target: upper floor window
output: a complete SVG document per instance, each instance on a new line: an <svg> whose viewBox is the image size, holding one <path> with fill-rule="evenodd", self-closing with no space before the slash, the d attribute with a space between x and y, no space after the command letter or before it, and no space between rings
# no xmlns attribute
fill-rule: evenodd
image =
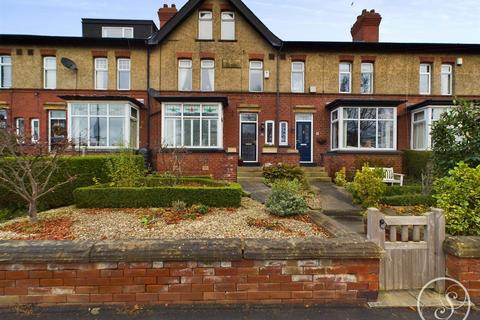
<svg viewBox="0 0 480 320"><path fill-rule="evenodd" d="M201 63L201 91L214 91L215 73L215 64L214 60L202 60Z"/></svg>
<svg viewBox="0 0 480 320"><path fill-rule="evenodd" d="M94 62L95 62L95 89L98 90L106 90L108 87L108 59L106 58L96 58Z"/></svg>
<svg viewBox="0 0 480 320"><path fill-rule="evenodd" d="M198 38L201 40L212 40L213 38L213 13L210 11L200 11L199 14L199 29Z"/></svg>
<svg viewBox="0 0 480 320"><path fill-rule="evenodd" d="M0 56L0 88L10 88L12 85L12 68L11 57L9 56Z"/></svg>
<svg viewBox="0 0 480 320"><path fill-rule="evenodd" d="M187 60L181 59L183 60L179 60L178 73L178 85L179 91L192 91L192 62L191 60Z"/></svg>
<svg viewBox="0 0 480 320"><path fill-rule="evenodd" d="M305 85L304 86L305 79L304 81L305 71L305 66L304 62L292 62L291 89L292 92L301 93L303 93Z"/></svg>
<svg viewBox="0 0 480 320"><path fill-rule="evenodd" d="M250 92L263 92L263 61L250 61L249 84L249 88Z"/></svg>
<svg viewBox="0 0 480 320"><path fill-rule="evenodd" d="M117 60L117 86L118 90L130 90L131 88L131 63L130 59L124 58L122 58Z"/></svg>
<svg viewBox="0 0 480 320"><path fill-rule="evenodd" d="M450 64L443 64L441 67L441 94L444 95L452 95L452 78L453 80L452 74L453 66Z"/></svg>
<svg viewBox="0 0 480 320"><path fill-rule="evenodd" d="M268 145L274 145L275 143L275 122L271 120L265 122L265 144Z"/></svg>
<svg viewBox="0 0 480 320"><path fill-rule="evenodd" d="M102 37L105 38L133 38L134 36L134 28L132 27L102 27Z"/></svg>
<svg viewBox="0 0 480 320"><path fill-rule="evenodd" d="M396 109L389 107L343 107L332 111L331 116L331 149L373 149L394 150L396 147Z"/></svg>
<svg viewBox="0 0 480 320"><path fill-rule="evenodd" d="M56 89L56 57L44 57L44 88L47 89Z"/></svg>
<svg viewBox="0 0 480 320"><path fill-rule="evenodd" d="M352 64L347 62L341 62L339 66L339 92L342 93L351 93L351 76Z"/></svg>
<svg viewBox="0 0 480 320"><path fill-rule="evenodd" d="M430 64L420 64L420 84L419 93L424 95L428 95L431 94L431 75L432 65Z"/></svg>
<svg viewBox="0 0 480 320"><path fill-rule="evenodd" d="M235 40L235 13L233 12L226 11L221 13L221 40Z"/></svg>
<svg viewBox="0 0 480 320"><path fill-rule="evenodd" d="M35 118L33 119L31 119L31 139L32 143L35 143L39 141L40 137L40 120Z"/></svg>
<svg viewBox="0 0 480 320"><path fill-rule="evenodd" d="M360 90L362 94L372 94L373 92L373 80L374 68L373 63L362 63L361 66L361 86Z"/></svg>

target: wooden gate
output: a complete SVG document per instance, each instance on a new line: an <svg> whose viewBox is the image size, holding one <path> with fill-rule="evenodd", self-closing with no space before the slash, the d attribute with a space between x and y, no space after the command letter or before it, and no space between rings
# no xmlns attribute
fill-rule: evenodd
<svg viewBox="0 0 480 320"><path fill-rule="evenodd" d="M442 210L435 209L423 216L387 216L376 209L368 209L368 238L384 249L385 253L380 264L380 290L403 290L420 289L431 280L445 276L445 256L443 252L443 244L445 237L445 218ZM440 292L444 292L444 283L439 282L434 289Z"/></svg>

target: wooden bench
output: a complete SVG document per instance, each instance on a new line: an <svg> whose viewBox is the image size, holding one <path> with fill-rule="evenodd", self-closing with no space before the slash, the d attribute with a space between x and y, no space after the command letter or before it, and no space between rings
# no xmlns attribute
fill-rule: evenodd
<svg viewBox="0 0 480 320"><path fill-rule="evenodd" d="M401 174L395 173L393 168L369 168L373 170L378 169L382 169L383 171L383 181L384 183L388 183L392 185L394 184L398 184L403 187L405 174Z"/></svg>

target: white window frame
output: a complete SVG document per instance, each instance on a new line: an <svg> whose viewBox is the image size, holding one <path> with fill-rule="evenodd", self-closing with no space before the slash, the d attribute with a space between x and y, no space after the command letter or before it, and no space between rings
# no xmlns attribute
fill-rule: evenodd
<svg viewBox="0 0 480 320"><path fill-rule="evenodd" d="M220 150L223 150L223 136L224 126L223 105L220 103L208 103L190 102L186 103L182 102L170 102L166 103L162 103L161 132L162 145L169 149L183 148L184 147L190 149ZM200 109L201 111L203 106L208 105L214 105L218 107L217 130L217 146L184 146L184 133L183 129L184 123L184 118L193 118L195 117L184 116L183 107L186 105L200 105ZM181 139L182 145L166 145L165 140L166 133L165 122L165 118L170 116L166 116L166 112L165 110L168 105L180 105L181 111L181 116L171 116L173 118L178 118L181 122ZM200 111L199 119L201 124L203 119L202 112ZM202 140L202 131L200 126L200 143ZM173 135L176 136L176 131ZM192 131L192 137L193 135L193 129Z"/></svg>
<svg viewBox="0 0 480 320"><path fill-rule="evenodd" d="M201 40L213 40L213 11L203 10L199 11L198 20L199 21L198 26L198 39ZM205 13L210 13L210 18L202 18L202 14L207 14Z"/></svg>
<svg viewBox="0 0 480 320"><path fill-rule="evenodd" d="M193 63L191 59L179 59L178 62L178 91L188 92L193 91ZM190 82L189 84L190 88L188 89L183 89L182 87L181 70L188 70L190 73ZM183 67L182 64L183 62L187 62L189 63L189 67Z"/></svg>
<svg viewBox="0 0 480 320"><path fill-rule="evenodd" d="M424 95L429 95L431 94L432 82L432 73L433 65L430 63L421 63L419 69L419 94ZM427 76L428 82L428 87L427 91L423 92L422 91L422 76ZM422 72L422 67L427 67L428 72Z"/></svg>
<svg viewBox="0 0 480 320"><path fill-rule="evenodd" d="M264 92L264 62L261 60L251 60L249 63L249 92L257 92L259 93ZM259 69L261 73L261 88L259 91L255 90L252 90L252 75L254 71L258 71ZM261 67L254 67L255 62L256 63L261 63Z"/></svg>
<svg viewBox="0 0 480 320"><path fill-rule="evenodd" d="M132 27L117 27L107 26L103 26L102 29L102 38L118 38L116 37L112 37L108 35L108 31L111 30L120 30L122 31L122 35L121 38L127 38L131 39L134 38L134 28ZM127 37L127 32L131 32L131 36Z"/></svg>
<svg viewBox="0 0 480 320"><path fill-rule="evenodd" d="M0 119L0 129L6 129L8 126L8 113L7 109L4 109L0 108L0 116L1 114L4 118L5 119Z"/></svg>
<svg viewBox="0 0 480 320"><path fill-rule="evenodd" d="M40 139L40 120L37 118L32 118L30 122L31 139L32 143L37 143ZM35 127L38 129L37 135L35 138Z"/></svg>
<svg viewBox="0 0 480 320"><path fill-rule="evenodd" d="M339 65L339 93L343 93L347 94L352 93L352 63L350 62L340 62ZM347 74L349 78L349 90L347 91L342 91L342 74ZM342 66L347 66L349 67L349 71L342 71Z"/></svg>
<svg viewBox="0 0 480 320"><path fill-rule="evenodd" d="M58 120L65 121L65 128L67 132L67 138L68 136L68 127L67 114L67 110L49 110L48 113L48 138L47 136L48 142L49 150L51 150L52 144L52 120ZM61 117L53 116L54 112L64 112L65 116Z"/></svg>
<svg viewBox="0 0 480 320"><path fill-rule="evenodd" d="M441 67L441 80L440 78L441 86L441 95L450 96L453 94L453 65L451 64L442 64ZM448 83L444 84L444 76L448 76ZM444 92L444 86L447 85L447 88L448 92ZM444 71L444 68L448 68L448 71Z"/></svg>
<svg viewBox="0 0 480 320"><path fill-rule="evenodd" d="M22 117L17 117L19 118L15 118L15 131L17 136L19 136L23 138L23 135L25 135L25 119ZM21 127L23 128L20 128Z"/></svg>
<svg viewBox="0 0 480 320"><path fill-rule="evenodd" d="M291 66L291 92L294 93L304 93L305 91L305 62L301 61L292 61ZM294 75L297 74L301 74L302 78L302 84L301 88L294 88ZM301 71L296 70L294 66L301 66Z"/></svg>
<svg viewBox="0 0 480 320"><path fill-rule="evenodd" d="M393 151L397 150L397 130L398 126L397 113L397 108L393 107L383 107L367 106L363 107L351 106L343 106L332 110L330 113L331 115L331 123L330 130L331 134L330 141L333 142L333 122L338 121L338 147L333 149L333 145L331 142L331 150L334 151L340 150L343 151L349 150L350 151L368 151L372 153L386 151ZM358 119L351 119L358 121L358 138L357 136L358 147L348 147L344 146L344 135L343 131L345 120L350 120L345 118L343 110L347 108L354 108L358 109ZM376 127L375 148L369 148L361 147L360 141L361 133L361 127L360 125L361 121L376 121ZM393 121L393 148L378 148L379 134L379 122L383 120L384 121ZM376 119L360 119L360 108L369 108L376 109ZM379 119L378 114L379 114L378 109L393 109L393 119ZM336 110L338 113L337 120L333 121L333 114Z"/></svg>
<svg viewBox="0 0 480 320"><path fill-rule="evenodd" d="M374 90L374 63L370 62L362 62L361 65L361 74L360 93L363 94L373 94ZM370 90L367 92L363 92L362 87L363 74L368 74L370 78ZM366 67L368 66L370 70L366 71L364 71L364 67Z"/></svg>
<svg viewBox="0 0 480 320"><path fill-rule="evenodd" d="M0 89L7 89L12 87L13 77L12 79L13 72L12 59L10 55L0 55ZM5 71L7 67L10 67L10 81L9 85L3 85L2 80L6 71ZM5 58L9 58L9 62L5 62L4 60Z"/></svg>
<svg viewBox="0 0 480 320"><path fill-rule="evenodd" d="M274 146L275 144L275 121L271 120L269 120L265 122L265 144L269 146ZM269 134L269 127L271 127L271 140L268 138Z"/></svg>
<svg viewBox="0 0 480 320"><path fill-rule="evenodd" d="M231 11L222 11L221 14L221 40L232 41L236 40L236 19L235 12ZM229 15L233 15L233 19L228 16ZM232 30L232 34L228 33Z"/></svg>
<svg viewBox="0 0 480 320"><path fill-rule="evenodd" d="M279 142L279 146L288 146L289 138L288 126L288 122L286 121L280 121L279 126L278 138ZM282 134L283 129L285 130L286 136L285 134L285 139L283 139Z"/></svg>
<svg viewBox="0 0 480 320"><path fill-rule="evenodd" d="M56 57L54 56L47 56L43 58L43 77L44 89L56 89L57 85L57 74L56 61ZM54 85L50 87L47 84L47 79L49 74L51 77L53 73L54 81ZM53 68L48 68L47 65L47 61L48 61L52 59L55 63L55 67Z"/></svg>
<svg viewBox="0 0 480 320"><path fill-rule="evenodd" d="M108 75L109 77L108 70L108 58L103 57L99 57L94 59L94 68L95 68L94 72L95 90L107 90L108 88ZM104 88L99 87L98 84L97 79L98 81L98 73L101 73L99 72L106 73L106 78L107 80L106 87ZM106 67L104 68L100 68L97 66L97 62L104 60L106 63Z"/></svg>
<svg viewBox="0 0 480 320"><path fill-rule="evenodd" d="M88 106L88 115L77 116L87 118L87 132L86 134L87 146L76 146L76 149L101 150L116 150L131 146L130 141L130 134L131 130L130 126L131 116L131 110L134 109L137 111L137 145L133 147L138 150L140 139L140 121L139 116L140 112L139 108L130 102L114 101L69 101L67 104L67 128L68 140L73 142L76 137L72 137L72 121L76 117L72 115L72 105L79 104L84 104ZM124 118L124 138L122 146L90 146L90 124L91 118L96 118L97 116L90 114L90 105L95 105L97 104L102 104L111 105L109 104L119 105L123 104L125 111L124 115L120 116L100 116L108 119L113 118ZM107 135L106 140L110 141L109 132L110 121L107 121L107 130L106 128Z"/></svg>
<svg viewBox="0 0 480 320"><path fill-rule="evenodd" d="M127 91L131 90L131 59L129 58L118 58L117 61L117 90L122 91ZM128 88L120 88L120 73L123 72L128 72L129 75L128 80ZM121 61L128 61L128 68L124 69L121 69Z"/></svg>
<svg viewBox="0 0 480 320"><path fill-rule="evenodd" d="M201 61L201 72L200 77L201 87L201 91L206 92L211 92L215 91L215 60L211 59L204 59L202 60ZM212 86L210 90L208 90L204 88L203 75L204 72L212 72L213 76L212 77ZM211 66L206 66L208 62L214 64L210 67Z"/></svg>
<svg viewBox="0 0 480 320"><path fill-rule="evenodd" d="M433 120L434 110L437 109L445 109L444 112L448 112L450 110L455 107L453 105L449 106L438 106L431 105L415 110L411 112L411 126L410 130L411 134L410 144L411 150L423 151L427 151L432 149L432 143L431 134L433 125L437 120ZM414 148L414 123L420 123L421 121L414 122L414 115L421 112L424 112L425 116L425 148Z"/></svg>

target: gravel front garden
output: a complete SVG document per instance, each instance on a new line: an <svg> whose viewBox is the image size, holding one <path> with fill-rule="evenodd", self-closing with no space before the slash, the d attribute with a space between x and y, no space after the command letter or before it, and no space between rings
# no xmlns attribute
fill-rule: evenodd
<svg viewBox="0 0 480 320"><path fill-rule="evenodd" d="M207 213L202 214L194 207L178 211L171 208L151 209L79 209L72 206L51 210L40 214L40 221L37 225L30 223L27 218L19 218L0 224L0 239L61 240L109 240L132 239L185 239L202 238L206 239L223 238L254 238L277 239L315 237L320 238L328 237L328 232L313 222L307 215L285 218L281 218L270 215L262 204L248 198L243 198L241 208L228 209L209 208Z"/></svg>

